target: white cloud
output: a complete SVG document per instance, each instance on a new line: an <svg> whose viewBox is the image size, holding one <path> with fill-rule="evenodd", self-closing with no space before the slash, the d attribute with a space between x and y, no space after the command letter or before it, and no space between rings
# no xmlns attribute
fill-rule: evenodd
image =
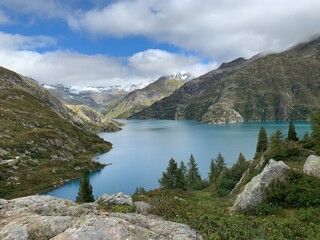
<svg viewBox="0 0 320 240"><path fill-rule="evenodd" d="M194 56L185 56L185 55L169 53L169 52L157 49L150 49L143 52L136 53L128 59L128 68L134 73L138 75L146 78L153 79L163 75L167 75L171 74L175 72L184 73L191 73L195 76L201 75L211 70L216 67L215 63L202 64L200 59Z"/></svg>
<svg viewBox="0 0 320 240"><path fill-rule="evenodd" d="M56 43L55 39L50 37L44 36L25 36L18 34L9 34L2 32L0 32L0 50L30 50L39 48L43 48L49 46L55 45Z"/></svg>
<svg viewBox="0 0 320 240"><path fill-rule="evenodd" d="M203 65L197 57L174 54L161 50L156 49L148 50L144 52L137 53L127 59L123 58L115 58L102 55L87 55L65 50L41 53L32 50L52 43L53 39L40 36L34 36L30 37L26 36L5 34L0 32L0 65L15 71L23 75L31 77L41 82L49 84L62 84L68 86L107 86L139 84L156 79L166 74L171 74L175 72L188 72L196 76L213 69L215 65L211 63Z"/></svg>
<svg viewBox="0 0 320 240"><path fill-rule="evenodd" d="M68 86L76 85L81 86L105 86L112 85L115 83L121 83L126 76L125 71L116 60L108 59L106 56L94 55L93 56L80 54L75 52L61 51L49 52L40 54L32 51L0 51L0 65L6 67L19 73L33 78L43 83L52 84L57 84L59 83Z"/></svg>
<svg viewBox="0 0 320 240"><path fill-rule="evenodd" d="M207 56L213 57L219 61L234 58L240 56L249 57L259 52L269 50L283 50L291 45L309 38L309 37L320 33L320 1L314 0L293 1L289 0L271 0L267 1L261 0L230 0L226 1L216 0L169 0L165 1L153 0L120 0L104 7L80 12L69 18L69 25L74 29L87 31L97 35L123 37L133 35L141 35L157 41L170 43L180 47L198 51Z"/></svg>

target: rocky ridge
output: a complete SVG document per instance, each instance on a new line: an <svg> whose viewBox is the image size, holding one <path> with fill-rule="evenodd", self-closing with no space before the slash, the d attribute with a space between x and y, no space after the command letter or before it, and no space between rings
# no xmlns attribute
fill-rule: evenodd
<svg viewBox="0 0 320 240"><path fill-rule="evenodd" d="M157 102L132 116L136 119L157 119L194 120L209 124L251 121L304 120L309 119L310 112L320 108L320 37L309 42L301 44L284 52L255 56L248 60L240 58L228 63L224 63L218 68L185 84L168 97Z"/></svg>
<svg viewBox="0 0 320 240"><path fill-rule="evenodd" d="M46 239L101 239L112 240L133 239L139 240L156 239L194 240L202 238L196 232L186 225L167 221L155 216L132 213L127 214L119 213L110 213L99 209L98 203L88 203L79 205L71 201L48 196L35 195L26 197L9 200L0 199L0 239L17 239L21 240L28 239L35 239L39 240Z"/></svg>
<svg viewBox="0 0 320 240"><path fill-rule="evenodd" d="M85 105L66 105L67 108L71 110L74 114L76 116L82 120L89 127L92 132L114 132L122 130L121 126L123 126L124 125L114 120L109 119L97 111Z"/></svg>
<svg viewBox="0 0 320 240"><path fill-rule="evenodd" d="M111 119L114 118L127 118L136 113L149 106L155 102L160 100L168 96L181 86L193 78L188 74L176 74L174 75L166 76L162 77L145 87L141 89L136 90L132 92L127 95L114 106L111 110L106 113L106 116Z"/></svg>

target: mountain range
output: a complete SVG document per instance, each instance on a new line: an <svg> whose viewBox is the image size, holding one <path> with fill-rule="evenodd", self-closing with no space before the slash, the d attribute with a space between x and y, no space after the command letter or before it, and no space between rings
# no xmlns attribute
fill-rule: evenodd
<svg viewBox="0 0 320 240"><path fill-rule="evenodd" d="M111 119L116 118L127 118L136 113L158 101L170 95L177 89L187 82L193 78L190 74L172 74L174 75L164 76L155 81L143 88L131 92L124 97L120 100L110 110L106 112L106 116Z"/></svg>
<svg viewBox="0 0 320 240"><path fill-rule="evenodd" d="M209 124L242 122L247 121L271 121L294 120L308 120L311 112L320 107L320 37L309 42L300 44L284 52L264 55L257 55L250 59L239 58L233 61L223 64L217 69L190 81L175 91L172 95L157 102L151 106L135 114L130 118L141 119L190 119Z"/></svg>

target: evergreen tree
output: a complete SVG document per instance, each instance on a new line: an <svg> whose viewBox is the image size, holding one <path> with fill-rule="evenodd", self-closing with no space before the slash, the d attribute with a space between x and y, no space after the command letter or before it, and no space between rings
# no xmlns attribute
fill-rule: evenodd
<svg viewBox="0 0 320 240"><path fill-rule="evenodd" d="M219 177L226 168L226 165L225 160L221 153L219 153L217 157L215 159L215 164L217 168L216 177L217 178Z"/></svg>
<svg viewBox="0 0 320 240"><path fill-rule="evenodd" d="M188 165L187 182L189 188L198 190L202 188L202 181L197 164L192 154L191 155L189 159Z"/></svg>
<svg viewBox="0 0 320 240"><path fill-rule="evenodd" d="M281 131L282 130L277 129L275 133L271 135L270 140L270 146L273 148L280 148L282 143L283 143L284 136Z"/></svg>
<svg viewBox="0 0 320 240"><path fill-rule="evenodd" d="M237 161L230 169L226 167L216 182L216 190L219 196L222 197L228 195L236 185L241 178L243 173L248 169L249 163L246 161L244 156L240 153Z"/></svg>
<svg viewBox="0 0 320 240"><path fill-rule="evenodd" d="M210 172L209 170L208 176L209 184L211 184L217 180L218 176L219 176L217 170L218 172L217 167L213 159L211 159L210 164Z"/></svg>
<svg viewBox="0 0 320 240"><path fill-rule="evenodd" d="M80 180L80 184L78 194L76 198L76 202L79 203L83 203L94 202L93 192L92 190L92 186L88 177L88 174L84 174L81 178Z"/></svg>
<svg viewBox="0 0 320 240"><path fill-rule="evenodd" d="M297 134L295 130L295 127L292 121L291 120L289 126L288 131L288 135L287 137L289 141L297 141L300 139L297 136Z"/></svg>
<svg viewBox="0 0 320 240"><path fill-rule="evenodd" d="M256 148L256 153L254 158L256 159L262 155L266 150L268 146L268 138L266 133L265 128L261 127L259 131L258 140Z"/></svg>
<svg viewBox="0 0 320 240"><path fill-rule="evenodd" d="M186 177L187 169L183 161L181 161L178 170L177 168L176 179L176 188L180 188L181 189L186 190L187 186Z"/></svg>
<svg viewBox="0 0 320 240"><path fill-rule="evenodd" d="M169 164L167 168L166 172L164 172L163 171L162 178L158 180L162 188L170 189L174 189L176 186L176 177L178 168L177 165L176 161L172 158L169 160Z"/></svg>
<svg viewBox="0 0 320 240"><path fill-rule="evenodd" d="M146 189L145 191L144 187L137 187L135 190L134 194L132 195L144 195L146 193Z"/></svg>
<svg viewBox="0 0 320 240"><path fill-rule="evenodd" d="M237 183L241 178L243 173L247 170L248 166L249 165L244 156L242 153L240 153L237 162L232 166L231 171L232 179L236 181Z"/></svg>

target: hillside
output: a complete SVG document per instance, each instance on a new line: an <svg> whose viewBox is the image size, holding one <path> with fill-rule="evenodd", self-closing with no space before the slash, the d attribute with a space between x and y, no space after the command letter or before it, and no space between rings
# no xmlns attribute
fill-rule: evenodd
<svg viewBox="0 0 320 240"><path fill-rule="evenodd" d="M107 118L95 110L85 105L66 105L67 108L71 110L74 114L84 121L94 132L113 132L120 131L123 124L113 120L111 120Z"/></svg>
<svg viewBox="0 0 320 240"><path fill-rule="evenodd" d="M186 81L190 79L190 76L187 74L176 74L178 75L173 75L159 78L159 79L145 87L146 88L136 90L130 93L126 96L113 107L106 115L109 119L116 118L127 118L136 113L158 101L168 96L174 92L178 88L182 86Z"/></svg>
<svg viewBox="0 0 320 240"><path fill-rule="evenodd" d="M134 115L132 118L143 119L190 119L210 124L221 123L228 123L249 121L297 120L304 120L309 119L310 112L320 108L320 37L310 42L301 44L285 52L266 55L258 55L248 60L241 58L235 60L229 63L224 63L217 69L187 83L168 97L161 100L155 103L151 106Z"/></svg>
<svg viewBox="0 0 320 240"><path fill-rule="evenodd" d="M101 169L103 165L99 163L93 162L89 159L94 155L111 149L111 144L102 140L100 137L87 131L88 126L76 117L61 104L59 100L54 97L47 91L32 81L4 68L0 68L0 114L1 118L0 131L0 197L8 198L41 192L63 184L67 180L81 176L85 171Z"/></svg>

